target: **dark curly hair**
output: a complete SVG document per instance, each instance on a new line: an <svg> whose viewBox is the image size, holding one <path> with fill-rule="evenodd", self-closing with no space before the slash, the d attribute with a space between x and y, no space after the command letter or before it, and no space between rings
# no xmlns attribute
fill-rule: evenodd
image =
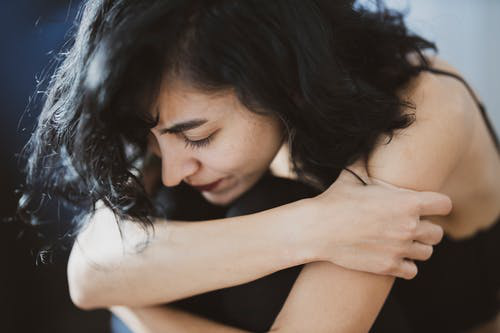
<svg viewBox="0 0 500 333"><path fill-rule="evenodd" d="M72 46L61 53L63 59L50 82L45 103L36 128L27 146L27 187L19 205L26 220L34 219L35 212L29 209L35 189L83 207L86 212L94 212L100 199L120 218L128 217L146 226L151 225L152 204L142 184L141 167L147 153L146 136L156 122L149 112L158 95L161 81L167 74L181 78L193 86L209 93L232 89L250 111L278 116L287 130L293 167L300 178L323 189L334 182L343 168L371 151L381 134L390 134L412 124L411 102L400 99L397 94L427 63L422 50L435 48L434 44L408 32L401 13L388 10L379 0L372 9L345 0L89 0L81 10L79 27ZM409 54L417 56L417 63L409 61Z"/></svg>

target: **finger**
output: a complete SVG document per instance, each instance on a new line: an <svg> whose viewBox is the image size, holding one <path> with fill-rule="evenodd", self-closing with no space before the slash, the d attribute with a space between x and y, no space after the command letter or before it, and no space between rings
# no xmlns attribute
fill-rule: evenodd
<svg viewBox="0 0 500 333"><path fill-rule="evenodd" d="M414 262L410 260L405 259L401 261L400 267L400 271L398 275L398 277L400 277L408 280L412 279L416 276L418 272L418 268Z"/></svg>
<svg viewBox="0 0 500 333"><path fill-rule="evenodd" d="M419 216L444 215L448 215L451 211L452 207L452 203L450 198L444 194L433 192L415 192L417 195L417 199L419 203Z"/></svg>
<svg viewBox="0 0 500 333"><path fill-rule="evenodd" d="M439 243L442 239L444 232L442 227L427 220L421 220L418 224L416 229L415 236L415 240L421 243L428 245L435 245Z"/></svg>
<svg viewBox="0 0 500 333"><path fill-rule="evenodd" d="M419 242L413 242L410 248L408 253L407 258L413 260L417 260L424 261L429 259L432 255L433 251L433 247L429 245L423 244Z"/></svg>

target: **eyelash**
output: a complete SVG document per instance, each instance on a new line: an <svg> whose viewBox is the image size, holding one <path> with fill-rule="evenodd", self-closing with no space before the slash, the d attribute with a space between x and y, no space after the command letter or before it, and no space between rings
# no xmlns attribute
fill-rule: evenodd
<svg viewBox="0 0 500 333"><path fill-rule="evenodd" d="M209 145L212 139L213 135L211 135L206 138L201 140L199 140L193 141L188 139L187 137L183 136L184 142L185 140L186 148L188 148L189 147L193 149L201 148Z"/></svg>

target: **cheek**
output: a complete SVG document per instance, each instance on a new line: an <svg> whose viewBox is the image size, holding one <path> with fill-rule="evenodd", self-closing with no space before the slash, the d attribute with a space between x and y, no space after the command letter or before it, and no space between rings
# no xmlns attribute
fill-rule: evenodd
<svg viewBox="0 0 500 333"><path fill-rule="evenodd" d="M217 171L221 173L228 174L257 173L269 167L281 144L278 138L262 133L257 133L263 135L259 136L254 132L249 135L241 135L236 139L231 140L229 144L221 144L209 151L201 157L204 165L209 169Z"/></svg>
<svg viewBox="0 0 500 333"><path fill-rule="evenodd" d="M231 128L227 128L226 132L222 132L214 141L213 144L206 149L201 149L198 157L204 166L208 169L224 175L236 174L247 171L249 164L254 158L254 153L253 149L254 143L249 141L246 134L240 130Z"/></svg>
<svg viewBox="0 0 500 333"><path fill-rule="evenodd" d="M244 111L241 116L235 115L213 141L212 145L199 151L198 156L199 159L206 169L211 170L219 174L230 175L232 174L237 175L258 173L270 167L272 161L282 144L282 130L278 121L267 118L261 118L249 113L249 111Z"/></svg>
<svg viewBox="0 0 500 333"><path fill-rule="evenodd" d="M245 153L244 147L238 146L230 145L223 145L208 151L201 156L200 157L203 165L207 168L214 171L225 174L231 174L241 172L246 169L248 162L248 154Z"/></svg>

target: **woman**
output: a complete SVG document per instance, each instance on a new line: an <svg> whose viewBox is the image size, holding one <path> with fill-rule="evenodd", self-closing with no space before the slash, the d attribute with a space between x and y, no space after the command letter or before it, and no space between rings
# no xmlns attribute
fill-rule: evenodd
<svg viewBox="0 0 500 333"><path fill-rule="evenodd" d="M81 231L67 267L73 301L83 308L112 307L114 312L137 330L230 330L234 329L167 307L150 306L252 281L285 268L305 264L271 328L278 331L368 331L397 277L413 278L417 268L410 260L426 260L441 237L439 227L417 217L431 215L447 234L444 259L453 277L432 266L415 285L396 287L396 298L413 328L421 327L412 318L437 309L429 301L429 291L444 302L440 323L425 323L427 332L443 324L451 331L469 328L491 319L497 311L498 268L493 264L498 256L498 221L500 196L498 142L490 135L472 94L452 75L455 71L438 60L425 57L422 52L434 45L407 32L400 16L380 9L375 13L356 6L348 1L91 1L87 3L74 45L55 76L33 140L27 179L74 202L86 204L93 213L99 200L108 208L98 209ZM149 136L151 149L162 158L161 175L163 184L172 187L182 182L199 187L205 200L219 206L232 205L260 181L285 141L288 146L295 176L323 194L250 215L197 223L154 221L154 236L145 243L140 227L147 227L153 213L139 173L146 156ZM458 304L465 294L433 282L440 278L471 282L471 304ZM372 180L369 186L356 185L356 181L369 182L370 176L407 189L444 192L454 201L454 209L448 217L449 202L430 193L418 194ZM122 252L120 236L123 232L125 244L141 247ZM449 262L459 251L465 253L463 264ZM414 301L421 309L408 311ZM122 219L114 225L113 213ZM472 274L476 279L462 280ZM127 222L127 216L139 223ZM488 260L476 260L475 254Z"/></svg>

